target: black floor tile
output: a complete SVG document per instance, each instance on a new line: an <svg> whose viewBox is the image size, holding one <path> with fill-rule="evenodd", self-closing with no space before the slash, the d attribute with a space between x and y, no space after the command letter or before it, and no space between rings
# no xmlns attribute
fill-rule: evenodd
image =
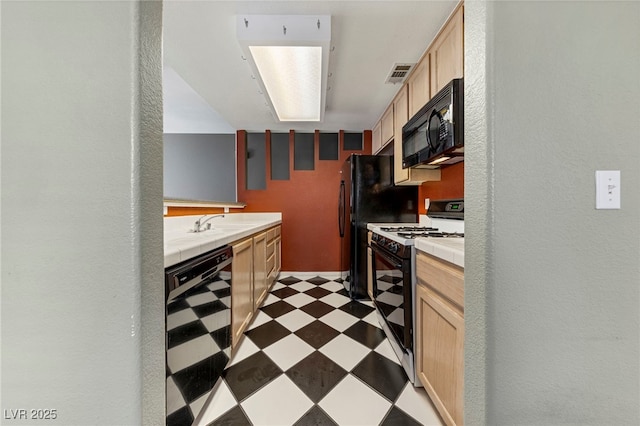
<svg viewBox="0 0 640 426"><path fill-rule="evenodd" d="M349 373L333 361L318 351L314 352L292 367L286 372L287 376L315 403L318 403L331 389Z"/></svg>
<svg viewBox="0 0 640 426"><path fill-rule="evenodd" d="M221 289L211 291L217 296L215 297L222 298L227 297L231 295L231 289L229 285L228 287Z"/></svg>
<svg viewBox="0 0 640 426"><path fill-rule="evenodd" d="M310 303L300 308L304 312L316 318L319 318L334 310L335 308L323 302L317 300Z"/></svg>
<svg viewBox="0 0 640 426"><path fill-rule="evenodd" d="M167 307L167 314L169 315L180 311L191 307L190 306L183 298L181 298L169 303Z"/></svg>
<svg viewBox="0 0 640 426"><path fill-rule="evenodd" d="M240 406L236 406L217 419L207 425L208 426L252 426L252 424L246 416ZM184 424L187 425L187 423Z"/></svg>
<svg viewBox="0 0 640 426"><path fill-rule="evenodd" d="M177 327L167 332L167 345L169 349L206 334L209 332L199 319L186 324Z"/></svg>
<svg viewBox="0 0 640 426"><path fill-rule="evenodd" d="M380 301L375 301L376 305L380 311L384 314L385 317L388 317L397 307L388 304Z"/></svg>
<svg viewBox="0 0 640 426"><path fill-rule="evenodd" d="M223 376L229 388L236 398L238 402L241 402L247 397L283 373L281 369L265 354L261 350L247 358L227 368L224 373Z"/></svg>
<svg viewBox="0 0 640 426"><path fill-rule="evenodd" d="M321 287L316 287L303 292L306 294L317 299L319 299L323 297L332 293L332 292Z"/></svg>
<svg viewBox="0 0 640 426"><path fill-rule="evenodd" d="M295 284L302 281L303 280L293 277L287 277L279 279L278 278L278 282L283 283L281 284L288 285Z"/></svg>
<svg viewBox="0 0 640 426"><path fill-rule="evenodd" d="M348 303L338 308L344 311L359 318L363 318L375 310L371 307L359 302L353 300Z"/></svg>
<svg viewBox="0 0 640 426"><path fill-rule="evenodd" d="M293 289L289 287L283 287L283 288L273 291L270 293L282 299L299 293L298 291Z"/></svg>
<svg viewBox="0 0 640 426"><path fill-rule="evenodd" d="M218 379L222 374L225 367L228 361L228 357L222 351L214 355L188 367L173 374L172 378L181 392L188 404L192 402L212 389Z"/></svg>
<svg viewBox="0 0 640 426"><path fill-rule="evenodd" d="M328 279L317 276L316 277L309 279L305 280L308 282L312 284L319 285L324 284L330 281Z"/></svg>
<svg viewBox="0 0 640 426"><path fill-rule="evenodd" d="M346 291L347 290L343 288L337 292L336 293L344 296L350 298L350 297L349 293Z"/></svg>
<svg viewBox="0 0 640 426"><path fill-rule="evenodd" d="M387 283L395 284L402 281L402 278L400 277L393 276L387 275L385 275L380 277L376 280L380 281L389 282Z"/></svg>
<svg viewBox="0 0 640 426"><path fill-rule="evenodd" d="M322 322L317 320L316 320L296 331L295 334L307 343L316 349L318 349L339 335L340 333L336 330Z"/></svg>
<svg viewBox="0 0 640 426"><path fill-rule="evenodd" d="M194 417L191 412L188 406L184 406L173 413L167 416L166 421L166 426L178 426L191 425L194 419Z"/></svg>
<svg viewBox="0 0 640 426"><path fill-rule="evenodd" d="M231 326L229 325L217 330L213 331L209 333L217 344L219 348L224 349L230 347L231 343Z"/></svg>
<svg viewBox="0 0 640 426"><path fill-rule="evenodd" d="M421 426L422 424L414 419L410 416L395 406L394 405L383 421L381 422L380 426Z"/></svg>
<svg viewBox="0 0 640 426"><path fill-rule="evenodd" d="M295 307L286 302L281 300L277 302L273 303L261 308L262 311L268 314L271 318L276 318L283 315L296 309Z"/></svg>
<svg viewBox="0 0 640 426"><path fill-rule="evenodd" d="M192 309L200 319L210 315L221 311L231 309L223 303L218 300L214 301L192 307Z"/></svg>
<svg viewBox="0 0 640 426"><path fill-rule="evenodd" d="M331 426L333 425L338 426L318 405L314 405L307 413L294 424L294 426Z"/></svg>
<svg viewBox="0 0 640 426"><path fill-rule="evenodd" d="M408 379L402 367L386 358L386 357L374 351L372 351L353 369L351 373L359 378L369 385L379 393L383 395L391 402L395 401L407 383Z"/></svg>
<svg viewBox="0 0 640 426"><path fill-rule="evenodd" d="M245 335L251 339L260 349L263 349L292 333L286 328L275 321L270 321L246 332Z"/></svg>
<svg viewBox="0 0 640 426"><path fill-rule="evenodd" d="M343 332L346 335L361 343L371 349L375 349L386 337L382 330L363 321L359 321Z"/></svg>

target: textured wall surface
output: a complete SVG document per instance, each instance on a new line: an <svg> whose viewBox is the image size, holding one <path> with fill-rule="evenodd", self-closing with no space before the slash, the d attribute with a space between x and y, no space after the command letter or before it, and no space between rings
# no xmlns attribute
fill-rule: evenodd
<svg viewBox="0 0 640 426"><path fill-rule="evenodd" d="M161 158L162 147L161 132L160 40L161 4L143 6L155 16L142 19L139 2L2 2L2 409L57 409L56 418L46 424L83 425L141 424L143 381L152 420L163 421L163 374L162 289L152 287L162 277ZM141 298L154 299L153 308L141 311ZM142 219L148 221L150 233L142 235ZM11 424L34 424L37 420L11 422ZM143 37L139 28L148 24Z"/></svg>
<svg viewBox="0 0 640 426"><path fill-rule="evenodd" d="M480 224L481 212L469 213L467 259L481 276L467 277L467 285L484 286L486 300L467 297L466 307L478 316L471 317L473 330L486 333L486 371L479 361L468 362L466 376L472 386L485 375L486 424L499 425L539 424L636 425L640 422L640 308L640 192L640 143L640 79L640 2L495 2L483 7L467 7L466 23L486 23L486 79L484 91L486 122L486 146L465 160L470 170L487 170L475 176L465 175L467 207L486 205L486 225ZM621 210L595 210L595 170L621 170ZM468 419L480 420L471 390L467 392ZM470 338L474 350L483 347L476 335ZM481 178L483 183L471 184L471 179Z"/></svg>

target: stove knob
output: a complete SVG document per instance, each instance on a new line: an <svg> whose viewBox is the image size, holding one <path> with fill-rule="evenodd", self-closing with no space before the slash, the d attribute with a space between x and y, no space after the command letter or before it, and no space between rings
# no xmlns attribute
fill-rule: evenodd
<svg viewBox="0 0 640 426"><path fill-rule="evenodd" d="M397 252L399 248L397 243L391 243L390 245L390 249L393 253L397 253Z"/></svg>

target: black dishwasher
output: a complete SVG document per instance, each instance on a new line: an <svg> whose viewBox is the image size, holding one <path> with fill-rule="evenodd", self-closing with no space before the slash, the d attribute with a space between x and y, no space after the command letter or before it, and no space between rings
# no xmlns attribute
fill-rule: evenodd
<svg viewBox="0 0 640 426"><path fill-rule="evenodd" d="M178 425L191 424L199 414L194 407L203 406L198 400L206 398L208 393L214 388L229 360L231 349L231 267L233 254L231 246L224 246L165 269L166 317L167 425Z"/></svg>

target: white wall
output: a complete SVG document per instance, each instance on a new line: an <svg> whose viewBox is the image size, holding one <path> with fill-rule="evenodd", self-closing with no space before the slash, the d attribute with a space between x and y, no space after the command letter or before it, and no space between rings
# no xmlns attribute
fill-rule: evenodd
<svg viewBox="0 0 640 426"><path fill-rule="evenodd" d="M640 167L640 2L467 2L465 14L468 86L477 97L466 97L468 123L465 190L467 208L466 333L467 424L516 425L522 424L635 425L640 424ZM618 210L595 210L595 170L621 170L622 209ZM486 55L485 69L471 70L475 55ZM482 40L468 40L473 34Z"/></svg>
<svg viewBox="0 0 640 426"><path fill-rule="evenodd" d="M164 411L162 276L162 183L161 2L10 2L2 1L2 220L2 409L57 409L57 419L46 424L97 425L162 424ZM4 421L8 424L35 424L31 421Z"/></svg>

